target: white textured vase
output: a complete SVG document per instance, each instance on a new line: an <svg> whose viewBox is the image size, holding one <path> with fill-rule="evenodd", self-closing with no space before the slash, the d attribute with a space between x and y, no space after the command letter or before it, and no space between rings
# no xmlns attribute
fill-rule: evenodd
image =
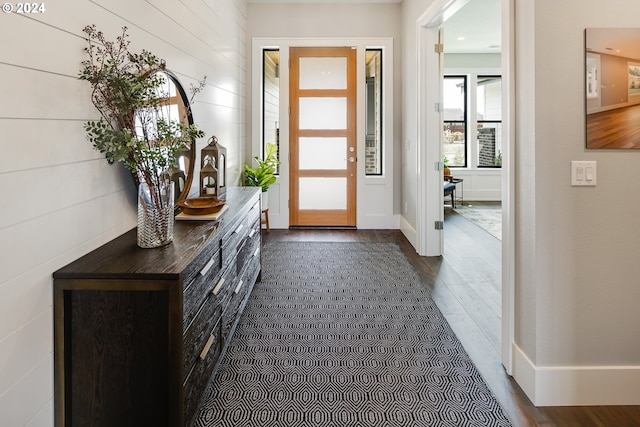
<svg viewBox="0 0 640 427"><path fill-rule="evenodd" d="M160 186L150 188L146 182L142 182L139 186L138 191L138 210L137 243L139 247L146 248L153 248L165 245L171 242L173 238L174 216L174 182L169 182Z"/></svg>

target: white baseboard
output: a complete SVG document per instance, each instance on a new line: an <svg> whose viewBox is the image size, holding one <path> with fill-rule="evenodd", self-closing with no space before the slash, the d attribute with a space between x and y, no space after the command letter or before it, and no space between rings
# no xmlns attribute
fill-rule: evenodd
<svg viewBox="0 0 640 427"><path fill-rule="evenodd" d="M518 346L513 344L514 362L514 378L535 406L582 406L605 405L640 405L640 366L576 366L554 367L537 367Z"/></svg>
<svg viewBox="0 0 640 427"><path fill-rule="evenodd" d="M392 220L392 226L390 227L391 229L400 230L401 228L401 222L403 219L404 218L400 215L398 214L394 214Z"/></svg>
<svg viewBox="0 0 640 427"><path fill-rule="evenodd" d="M377 214L364 214L362 217L358 218L357 229L400 229L400 215L394 215L390 217L385 215Z"/></svg>
<svg viewBox="0 0 640 427"><path fill-rule="evenodd" d="M465 191L463 195L465 202L470 201L468 202L475 201L501 201L502 199L501 191L499 190L471 190Z"/></svg>
<svg viewBox="0 0 640 427"><path fill-rule="evenodd" d="M415 228L410 225L403 216L400 216L399 227L401 231L414 248L418 248L417 241L418 243L417 234Z"/></svg>

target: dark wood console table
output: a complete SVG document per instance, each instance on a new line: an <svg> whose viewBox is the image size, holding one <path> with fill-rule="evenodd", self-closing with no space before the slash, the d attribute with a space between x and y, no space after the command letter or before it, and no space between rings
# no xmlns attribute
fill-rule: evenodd
<svg viewBox="0 0 640 427"><path fill-rule="evenodd" d="M161 248L143 249L137 247L135 228L55 272L54 277L54 392L56 426L190 426L197 415L203 393L232 336L241 313L261 270L261 241L259 188L237 187L227 190L227 209L217 221L176 221L173 242Z"/></svg>

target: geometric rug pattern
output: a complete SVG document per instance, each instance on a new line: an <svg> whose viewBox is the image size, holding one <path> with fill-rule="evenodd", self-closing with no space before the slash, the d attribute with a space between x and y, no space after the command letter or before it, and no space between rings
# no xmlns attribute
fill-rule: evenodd
<svg viewBox="0 0 640 427"><path fill-rule="evenodd" d="M399 247L393 243L268 242L262 249L262 281L256 284L227 352L207 389L196 426L305 426L367 427L400 426L511 426L505 414Z"/></svg>

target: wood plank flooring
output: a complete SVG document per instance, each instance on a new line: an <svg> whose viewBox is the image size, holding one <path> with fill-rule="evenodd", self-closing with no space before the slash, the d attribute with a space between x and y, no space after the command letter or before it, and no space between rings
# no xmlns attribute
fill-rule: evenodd
<svg viewBox="0 0 640 427"><path fill-rule="evenodd" d="M636 105L597 113L587 114L586 119L587 148L603 149L620 148L626 148L635 149L640 148L640 127L637 126L640 119L640 105Z"/></svg>
<svg viewBox="0 0 640 427"><path fill-rule="evenodd" d="M640 406L558 407L534 407L518 385L505 373L500 360L500 265L501 244L499 240L458 214L450 210L445 210L445 254L441 257L420 257L399 230L273 230L263 233L263 241L285 241L394 242L398 244L414 267L424 283L431 291L434 299L463 344L489 386L515 426L602 427L625 427L640 426Z"/></svg>

